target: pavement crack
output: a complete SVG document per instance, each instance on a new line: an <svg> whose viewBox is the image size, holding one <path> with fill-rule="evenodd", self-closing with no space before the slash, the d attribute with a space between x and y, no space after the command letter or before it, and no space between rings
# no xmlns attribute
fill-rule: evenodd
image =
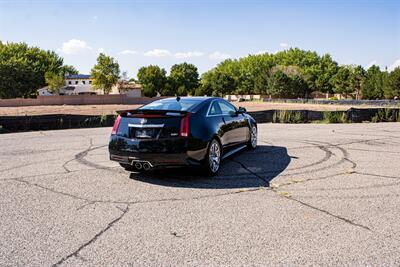
<svg viewBox="0 0 400 267"><path fill-rule="evenodd" d="M81 197L68 193L56 190L36 183L32 183L21 179L12 179L15 181L27 184L27 185L37 187L44 190L51 192L55 194L61 195L72 198L78 200L84 201L86 203L76 209L81 209L86 206L97 203L123 204L130 205L150 203L164 202L173 201L179 201L198 200L206 198L210 198L223 196L242 193L249 192L257 191L266 188L262 187L251 188L245 189L241 189L227 192L219 194L212 194L194 197L188 198L172 198L158 199L142 201L125 201L103 200L94 200Z"/></svg>
<svg viewBox="0 0 400 267"><path fill-rule="evenodd" d="M78 249L73 252L62 258L56 263L51 266L58 266L60 265L70 258L79 256L80 251L92 244L106 232L110 229L126 215L129 210L129 205L127 205L127 207L122 211L121 215L109 223L108 222L107 226L100 231L94 236L89 240L81 245Z"/></svg>
<svg viewBox="0 0 400 267"><path fill-rule="evenodd" d="M368 176L373 176L381 178L394 179L400 179L400 177L394 176L390 176L377 174L367 173L356 171L355 173Z"/></svg>
<svg viewBox="0 0 400 267"><path fill-rule="evenodd" d="M249 173L253 175L263 181L266 184L263 186L268 187L269 187L270 183L270 182L258 174L259 173L254 172L246 166L246 165L239 161L232 158L231 160L230 158L231 161L236 163L238 164Z"/></svg>
<svg viewBox="0 0 400 267"><path fill-rule="evenodd" d="M48 187L46 187L36 183L32 183L21 179L15 179L12 181L17 181L21 183L24 183L28 185L37 187L47 191L49 191L56 194L62 195L73 198L79 200L81 200L89 202L92 201L78 196L77 196L64 192L58 191Z"/></svg>
<svg viewBox="0 0 400 267"><path fill-rule="evenodd" d="M353 221L338 215L336 215L328 211L317 207L290 196L279 194L280 196L298 203L302 205L315 210L323 213L330 216L349 224L353 226L362 228L369 231L373 232L370 228L364 225L356 223ZM277 192L278 191L273 190L276 194Z"/></svg>
<svg viewBox="0 0 400 267"><path fill-rule="evenodd" d="M92 205L96 203L95 201L86 201L88 202L78 207L76 210L80 210L86 207L87 206Z"/></svg>

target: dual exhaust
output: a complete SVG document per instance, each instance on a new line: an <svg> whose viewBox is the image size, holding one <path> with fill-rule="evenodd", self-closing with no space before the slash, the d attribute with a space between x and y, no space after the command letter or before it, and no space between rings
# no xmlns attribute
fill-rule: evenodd
<svg viewBox="0 0 400 267"><path fill-rule="evenodd" d="M140 170L142 169L147 171L151 169L152 167L152 165L148 162L139 162L139 161L135 163L134 166L136 169Z"/></svg>

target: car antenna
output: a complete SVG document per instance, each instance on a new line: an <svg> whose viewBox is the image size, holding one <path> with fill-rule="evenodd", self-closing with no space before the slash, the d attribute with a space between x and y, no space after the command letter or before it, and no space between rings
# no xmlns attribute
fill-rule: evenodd
<svg viewBox="0 0 400 267"><path fill-rule="evenodd" d="M180 101L181 97L180 99L180 96L176 96L176 101Z"/></svg>

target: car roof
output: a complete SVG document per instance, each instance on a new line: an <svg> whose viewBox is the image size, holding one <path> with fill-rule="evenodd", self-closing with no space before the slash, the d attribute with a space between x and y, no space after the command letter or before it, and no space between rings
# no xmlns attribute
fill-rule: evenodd
<svg viewBox="0 0 400 267"><path fill-rule="evenodd" d="M206 100L215 99L219 99L219 97L215 97L201 96L183 96L179 98L184 100L186 99L189 100ZM175 99L178 97L169 97L167 98L163 98L166 99Z"/></svg>
<svg viewBox="0 0 400 267"><path fill-rule="evenodd" d="M189 112L196 112L209 103L213 100L216 99L223 99L219 97L195 96L186 96L184 97L180 97L181 100L201 100L201 102L188 109ZM159 100L172 99L176 99L176 97L170 97L161 99Z"/></svg>

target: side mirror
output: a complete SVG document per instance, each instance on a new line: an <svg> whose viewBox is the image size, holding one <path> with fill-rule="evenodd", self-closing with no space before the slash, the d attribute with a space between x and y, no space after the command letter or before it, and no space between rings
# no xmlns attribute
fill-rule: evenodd
<svg viewBox="0 0 400 267"><path fill-rule="evenodd" d="M239 107L237 111L237 114L242 114L247 112L247 110L243 107Z"/></svg>

